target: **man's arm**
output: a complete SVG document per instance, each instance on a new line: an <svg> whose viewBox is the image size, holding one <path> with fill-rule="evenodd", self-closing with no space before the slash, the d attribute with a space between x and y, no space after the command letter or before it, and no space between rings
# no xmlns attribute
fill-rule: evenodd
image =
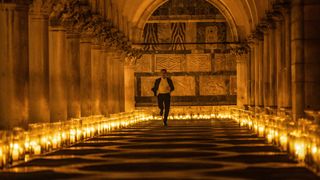
<svg viewBox="0 0 320 180"><path fill-rule="evenodd" d="M172 81L169 77L168 79L168 83L170 87L170 91L174 91L174 86Z"/></svg>
<svg viewBox="0 0 320 180"><path fill-rule="evenodd" d="M151 90L153 91L155 97L157 95L158 85L159 87L158 79L156 79L153 87Z"/></svg>

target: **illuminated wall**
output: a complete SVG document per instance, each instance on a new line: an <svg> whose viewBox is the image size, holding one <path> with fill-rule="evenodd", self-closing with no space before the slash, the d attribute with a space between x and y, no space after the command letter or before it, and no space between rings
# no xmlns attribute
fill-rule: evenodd
<svg viewBox="0 0 320 180"><path fill-rule="evenodd" d="M167 69L175 85L175 91L172 93L174 105L203 105L236 104L236 63L235 56L230 53L228 41L230 34L228 26L225 19L216 8L206 1L188 1L184 0L180 1L175 0L171 0L162 5L154 12L145 25L143 35L144 43L141 43L146 53L137 62L135 71L136 83L136 106L148 106L156 103L151 90L155 79L159 76L159 71L164 68Z"/></svg>

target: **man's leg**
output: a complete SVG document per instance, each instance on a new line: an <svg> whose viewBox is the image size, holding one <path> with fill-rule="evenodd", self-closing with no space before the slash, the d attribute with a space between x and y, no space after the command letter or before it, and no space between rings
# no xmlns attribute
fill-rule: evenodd
<svg viewBox="0 0 320 180"><path fill-rule="evenodd" d="M165 106L164 120L164 124L167 125L167 120L170 108L170 94L165 94L164 102Z"/></svg>
<svg viewBox="0 0 320 180"><path fill-rule="evenodd" d="M163 106L164 102L164 98L163 94L159 94L158 97L158 106L160 110L160 116L164 115L163 114L163 111L164 107Z"/></svg>

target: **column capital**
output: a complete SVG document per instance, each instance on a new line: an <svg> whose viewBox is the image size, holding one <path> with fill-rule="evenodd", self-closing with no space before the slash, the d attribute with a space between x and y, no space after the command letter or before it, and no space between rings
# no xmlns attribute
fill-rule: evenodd
<svg viewBox="0 0 320 180"><path fill-rule="evenodd" d="M283 13L278 10L274 10L272 11L267 13L267 16L275 23L281 21L285 20L284 19Z"/></svg>
<svg viewBox="0 0 320 180"><path fill-rule="evenodd" d="M253 39L255 41L262 41L263 39L263 32L262 31L258 26L255 31L253 31L251 35L251 39Z"/></svg>
<svg viewBox="0 0 320 180"><path fill-rule="evenodd" d="M51 0L33 0L32 4L30 6L29 12L30 14L45 15L49 15L53 5L53 1Z"/></svg>
<svg viewBox="0 0 320 180"><path fill-rule="evenodd" d="M124 64L126 67L135 68L137 60L137 58L133 57L125 57Z"/></svg>
<svg viewBox="0 0 320 180"><path fill-rule="evenodd" d="M28 9L29 1L24 2L16 1L6 1L3 3L0 2L0 11L8 10L12 11L13 10L24 11L28 11Z"/></svg>
<svg viewBox="0 0 320 180"><path fill-rule="evenodd" d="M282 0L284 1L277 2L272 5L273 9L276 10L283 12L285 12L285 13L290 11L290 9L291 1L289 0Z"/></svg>
<svg viewBox="0 0 320 180"><path fill-rule="evenodd" d="M235 55L237 56L235 57L240 57L247 56L247 54L248 54L250 50L250 45L249 47L248 43L245 42L237 45L234 45L231 49L231 53Z"/></svg>

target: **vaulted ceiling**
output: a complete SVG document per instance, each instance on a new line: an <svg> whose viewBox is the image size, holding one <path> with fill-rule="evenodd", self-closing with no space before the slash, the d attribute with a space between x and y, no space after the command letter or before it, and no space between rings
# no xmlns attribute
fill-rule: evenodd
<svg viewBox="0 0 320 180"><path fill-rule="evenodd" d="M169 0L87 0L89 1L93 11L100 13L107 18L112 20L115 26L116 26L126 34L133 42L137 42L141 41L141 33L145 24L154 11ZM254 29L274 1L282 1L280 0L206 0L213 5L225 16L233 34L235 40L246 38Z"/></svg>

